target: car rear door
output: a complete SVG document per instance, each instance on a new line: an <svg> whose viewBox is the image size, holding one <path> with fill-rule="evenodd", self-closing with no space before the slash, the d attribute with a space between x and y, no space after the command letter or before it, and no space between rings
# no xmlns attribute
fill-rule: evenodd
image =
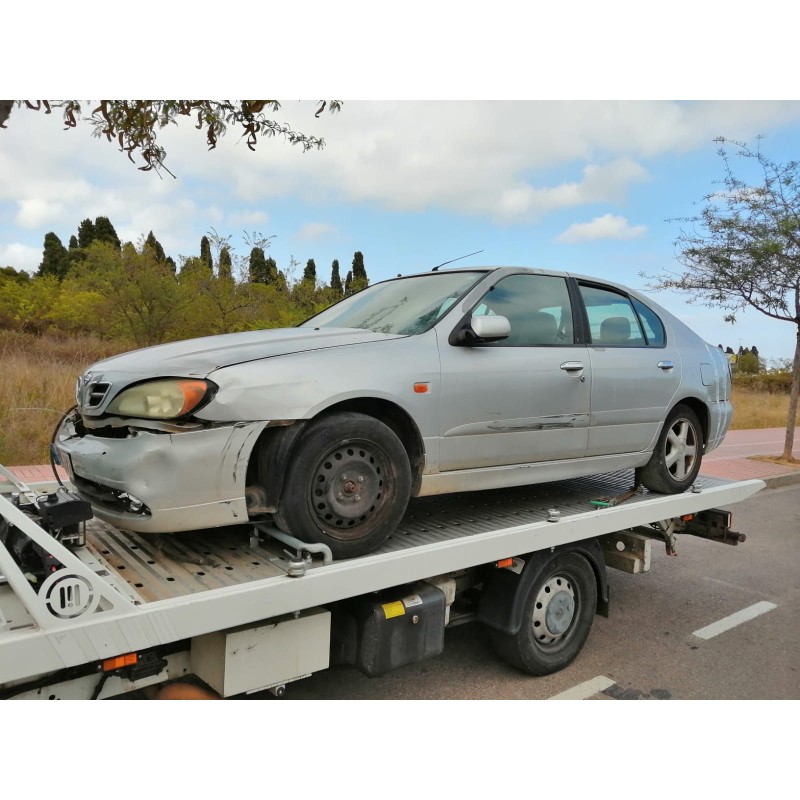
<svg viewBox="0 0 800 800"><path fill-rule="evenodd" d="M615 288L594 282L579 280L578 287L586 312L585 322L588 326L588 360L591 366L591 420L588 435L587 455L592 456L643 451L650 447L680 385L682 368L680 354L658 315L638 300Z"/></svg>

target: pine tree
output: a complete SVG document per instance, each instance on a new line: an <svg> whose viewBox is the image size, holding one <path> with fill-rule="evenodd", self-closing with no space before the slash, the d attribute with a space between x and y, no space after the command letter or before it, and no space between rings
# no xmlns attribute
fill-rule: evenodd
<svg viewBox="0 0 800 800"><path fill-rule="evenodd" d="M91 220L87 218L80 223L78 230L78 244L81 249L84 249L90 245L96 238L95 224Z"/></svg>
<svg viewBox="0 0 800 800"><path fill-rule="evenodd" d="M338 298L343 294L343 288L339 270L339 262L335 259L332 263L332 267L330 283L330 287Z"/></svg>
<svg viewBox="0 0 800 800"><path fill-rule="evenodd" d="M218 278L229 281L232 280L232 262L230 252L228 246L223 246L219 253L218 274Z"/></svg>
<svg viewBox="0 0 800 800"><path fill-rule="evenodd" d="M352 265L352 291L356 292L367 287L369 283L364 263L363 254L359 251L355 251Z"/></svg>
<svg viewBox="0 0 800 800"><path fill-rule="evenodd" d="M352 285L353 283L353 276L351 271L348 271L345 280L344 288L344 292L345 296L350 295L353 291Z"/></svg>
<svg viewBox="0 0 800 800"><path fill-rule="evenodd" d="M173 274L177 274L177 267L175 262L172 257L167 256L164 263L168 266Z"/></svg>
<svg viewBox="0 0 800 800"><path fill-rule="evenodd" d="M57 235L53 232L49 232L44 236L43 253L43 258L37 274L40 276L53 275L61 279L67 274L70 266L70 256L69 251L65 248Z"/></svg>
<svg viewBox="0 0 800 800"><path fill-rule="evenodd" d="M157 261L163 263L167 260L162 245L158 242L151 229L145 241L144 247L152 250Z"/></svg>
<svg viewBox="0 0 800 800"><path fill-rule="evenodd" d="M207 236L203 236L201 239L200 252L200 259L207 267L213 273L213 261L210 243Z"/></svg>
<svg viewBox="0 0 800 800"><path fill-rule="evenodd" d="M95 219L94 228L94 240L99 241L105 241L115 246L118 250L121 249L121 242L113 226L108 217L99 216Z"/></svg>

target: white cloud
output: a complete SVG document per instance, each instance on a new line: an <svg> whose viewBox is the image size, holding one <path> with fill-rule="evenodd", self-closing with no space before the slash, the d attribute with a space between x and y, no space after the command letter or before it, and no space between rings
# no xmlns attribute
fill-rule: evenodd
<svg viewBox="0 0 800 800"><path fill-rule="evenodd" d="M23 269L29 271L33 271L37 270L42 260L43 252L43 247L36 248L17 243L13 243L0 246L0 267L11 266L18 270Z"/></svg>
<svg viewBox="0 0 800 800"><path fill-rule="evenodd" d="M607 213L588 222L572 224L556 238L558 242L572 243L606 239L622 240L631 239L641 236L646 232L646 227L642 225L631 226L626 218L618 215Z"/></svg>
<svg viewBox="0 0 800 800"><path fill-rule="evenodd" d="M18 200L19 209L14 220L20 227L34 229L48 226L52 222L58 219L63 212L63 203L56 201L49 201L37 198Z"/></svg>
<svg viewBox="0 0 800 800"><path fill-rule="evenodd" d="M332 224L320 222L309 222L302 226L295 235L297 239L306 240L314 240L327 236L336 232L337 228Z"/></svg>

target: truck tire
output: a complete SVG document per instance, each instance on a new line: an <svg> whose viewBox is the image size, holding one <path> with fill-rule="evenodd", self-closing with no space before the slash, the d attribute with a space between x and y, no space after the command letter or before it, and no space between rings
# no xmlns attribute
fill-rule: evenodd
<svg viewBox="0 0 800 800"><path fill-rule="evenodd" d="M377 549L400 522L408 504L411 488L411 473L408 456L402 443L392 429L377 419L356 412L343 412L325 416L309 424L297 444L290 460L283 490L274 519L279 528L299 539L328 545L335 559L356 557Z"/></svg>
<svg viewBox="0 0 800 800"><path fill-rule="evenodd" d="M654 450L649 462L637 472L639 480L644 486L652 491L667 494L681 493L690 487L694 482L700 469L703 446L703 438L702 429L697 416L689 406L679 404L669 414L663 426Z"/></svg>
<svg viewBox="0 0 800 800"><path fill-rule="evenodd" d="M490 629L490 638L497 653L511 665L532 675L542 676L561 670L573 661L582 648L589 634L597 606L597 584L592 566L585 557L576 553L555 553L531 586L524 605L521 627L517 633L512 634Z"/></svg>

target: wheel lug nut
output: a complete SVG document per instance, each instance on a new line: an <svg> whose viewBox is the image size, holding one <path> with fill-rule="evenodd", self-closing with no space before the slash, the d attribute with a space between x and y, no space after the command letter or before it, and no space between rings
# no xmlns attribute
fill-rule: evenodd
<svg viewBox="0 0 800 800"><path fill-rule="evenodd" d="M354 500L357 502L359 502L361 499L360 495L355 495Z"/></svg>
<svg viewBox="0 0 800 800"><path fill-rule="evenodd" d="M358 477L358 481L361 483L363 483L365 479L363 475L359 475Z"/></svg>

